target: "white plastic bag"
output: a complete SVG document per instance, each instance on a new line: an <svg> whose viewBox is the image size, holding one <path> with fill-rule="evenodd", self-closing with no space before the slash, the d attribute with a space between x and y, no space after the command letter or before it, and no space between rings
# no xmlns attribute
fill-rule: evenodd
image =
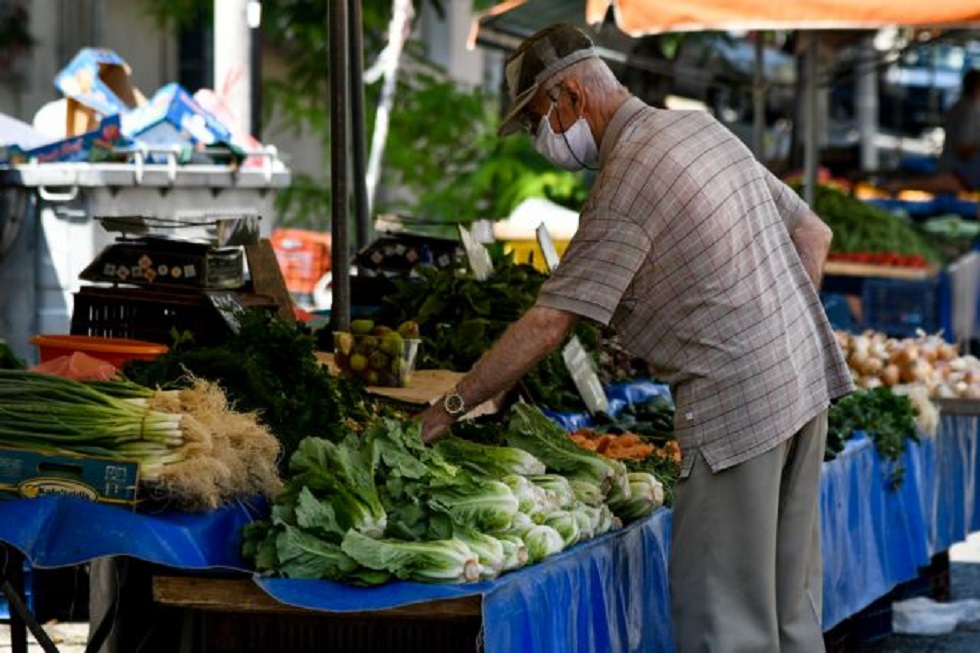
<svg viewBox="0 0 980 653"><path fill-rule="evenodd" d="M928 598L920 597L894 603L892 620L893 632L901 634L938 635L952 632L960 622L980 620L980 600L972 599L949 602L938 602Z"/></svg>

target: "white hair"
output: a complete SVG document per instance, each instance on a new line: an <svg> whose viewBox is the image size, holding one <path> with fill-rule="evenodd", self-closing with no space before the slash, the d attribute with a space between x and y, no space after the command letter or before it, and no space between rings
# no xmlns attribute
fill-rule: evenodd
<svg viewBox="0 0 980 653"><path fill-rule="evenodd" d="M556 87L563 81L570 78L576 79L593 94L599 97L611 97L627 90L616 77L605 61L598 57L590 57L574 64L557 74L550 80L549 89Z"/></svg>

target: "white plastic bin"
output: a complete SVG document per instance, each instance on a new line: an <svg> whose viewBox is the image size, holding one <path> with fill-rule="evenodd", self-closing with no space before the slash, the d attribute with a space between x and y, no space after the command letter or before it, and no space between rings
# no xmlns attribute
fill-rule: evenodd
<svg viewBox="0 0 980 653"><path fill-rule="evenodd" d="M289 171L276 159L273 166L235 170L224 165L124 164L30 164L0 169L0 335L17 355L33 363L37 358L28 340L37 333L69 333L73 295L80 287L79 274L117 234L107 232L95 218L99 217L142 216L175 221L173 227L154 230L184 237L194 233L185 228L222 217L249 215L261 217L260 232L267 238L274 228L273 202L277 191L290 183Z"/></svg>

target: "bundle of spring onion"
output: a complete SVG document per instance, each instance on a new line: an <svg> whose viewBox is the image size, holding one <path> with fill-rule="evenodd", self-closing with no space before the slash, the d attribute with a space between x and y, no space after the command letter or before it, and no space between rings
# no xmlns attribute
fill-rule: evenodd
<svg viewBox="0 0 980 653"><path fill-rule="evenodd" d="M140 463L141 484L154 488L154 493L169 498L185 509L208 509L232 498L260 493L274 495L282 486L276 471L279 443L252 415L229 411L224 395L216 385L198 379L190 390L158 391L126 381L85 382L22 370L0 370L0 446L30 449L49 453L78 454Z"/></svg>

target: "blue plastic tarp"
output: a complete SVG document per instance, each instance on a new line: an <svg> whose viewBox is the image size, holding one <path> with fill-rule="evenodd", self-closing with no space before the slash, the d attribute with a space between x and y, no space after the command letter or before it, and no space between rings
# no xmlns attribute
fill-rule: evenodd
<svg viewBox="0 0 980 653"><path fill-rule="evenodd" d="M670 389L668 385L645 379L638 379L603 386L609 405L608 415L616 417L629 406L644 402L656 397L671 399ZM543 412L550 418L567 431L574 431L592 426L594 422L592 416L586 412L562 412L543 408Z"/></svg>
<svg viewBox="0 0 980 653"><path fill-rule="evenodd" d="M925 470L922 481L923 510L929 527L929 547L932 554L947 550L954 544L964 540L971 531L980 530L980 515L976 514L977 506L977 477L980 460L978 449L978 417L961 415L943 415L936 438L932 440L924 440L920 448Z"/></svg>
<svg viewBox="0 0 980 653"><path fill-rule="evenodd" d="M895 488L890 477L895 468L878 456L871 441L861 434L849 441L837 458L824 464L821 491L821 523L824 571L823 627L828 630L887 593L898 584L916 577L919 569L929 561L926 523L922 511L921 495L917 475L906 473L901 484ZM918 449L913 444L904 455L901 463L907 466L918 458Z"/></svg>
<svg viewBox="0 0 980 653"><path fill-rule="evenodd" d="M123 508L65 496L47 496L29 500L0 500L0 540L16 548L36 567L58 567L78 564L106 556L129 556L166 566L190 569L222 568L244 570L250 569L240 556L241 530L244 525L268 512L266 501L236 502L207 513L162 512L155 514L138 513Z"/></svg>
<svg viewBox="0 0 980 653"><path fill-rule="evenodd" d="M504 575L497 580L463 585L438 585L397 581L377 588L357 588L335 582L256 578L257 584L279 602L307 608L337 612L378 610L443 599L482 595L485 653L531 650L543 653L588 653L629 651L672 652L666 573L670 518L670 510L662 509L628 527L575 546L538 565Z"/></svg>

